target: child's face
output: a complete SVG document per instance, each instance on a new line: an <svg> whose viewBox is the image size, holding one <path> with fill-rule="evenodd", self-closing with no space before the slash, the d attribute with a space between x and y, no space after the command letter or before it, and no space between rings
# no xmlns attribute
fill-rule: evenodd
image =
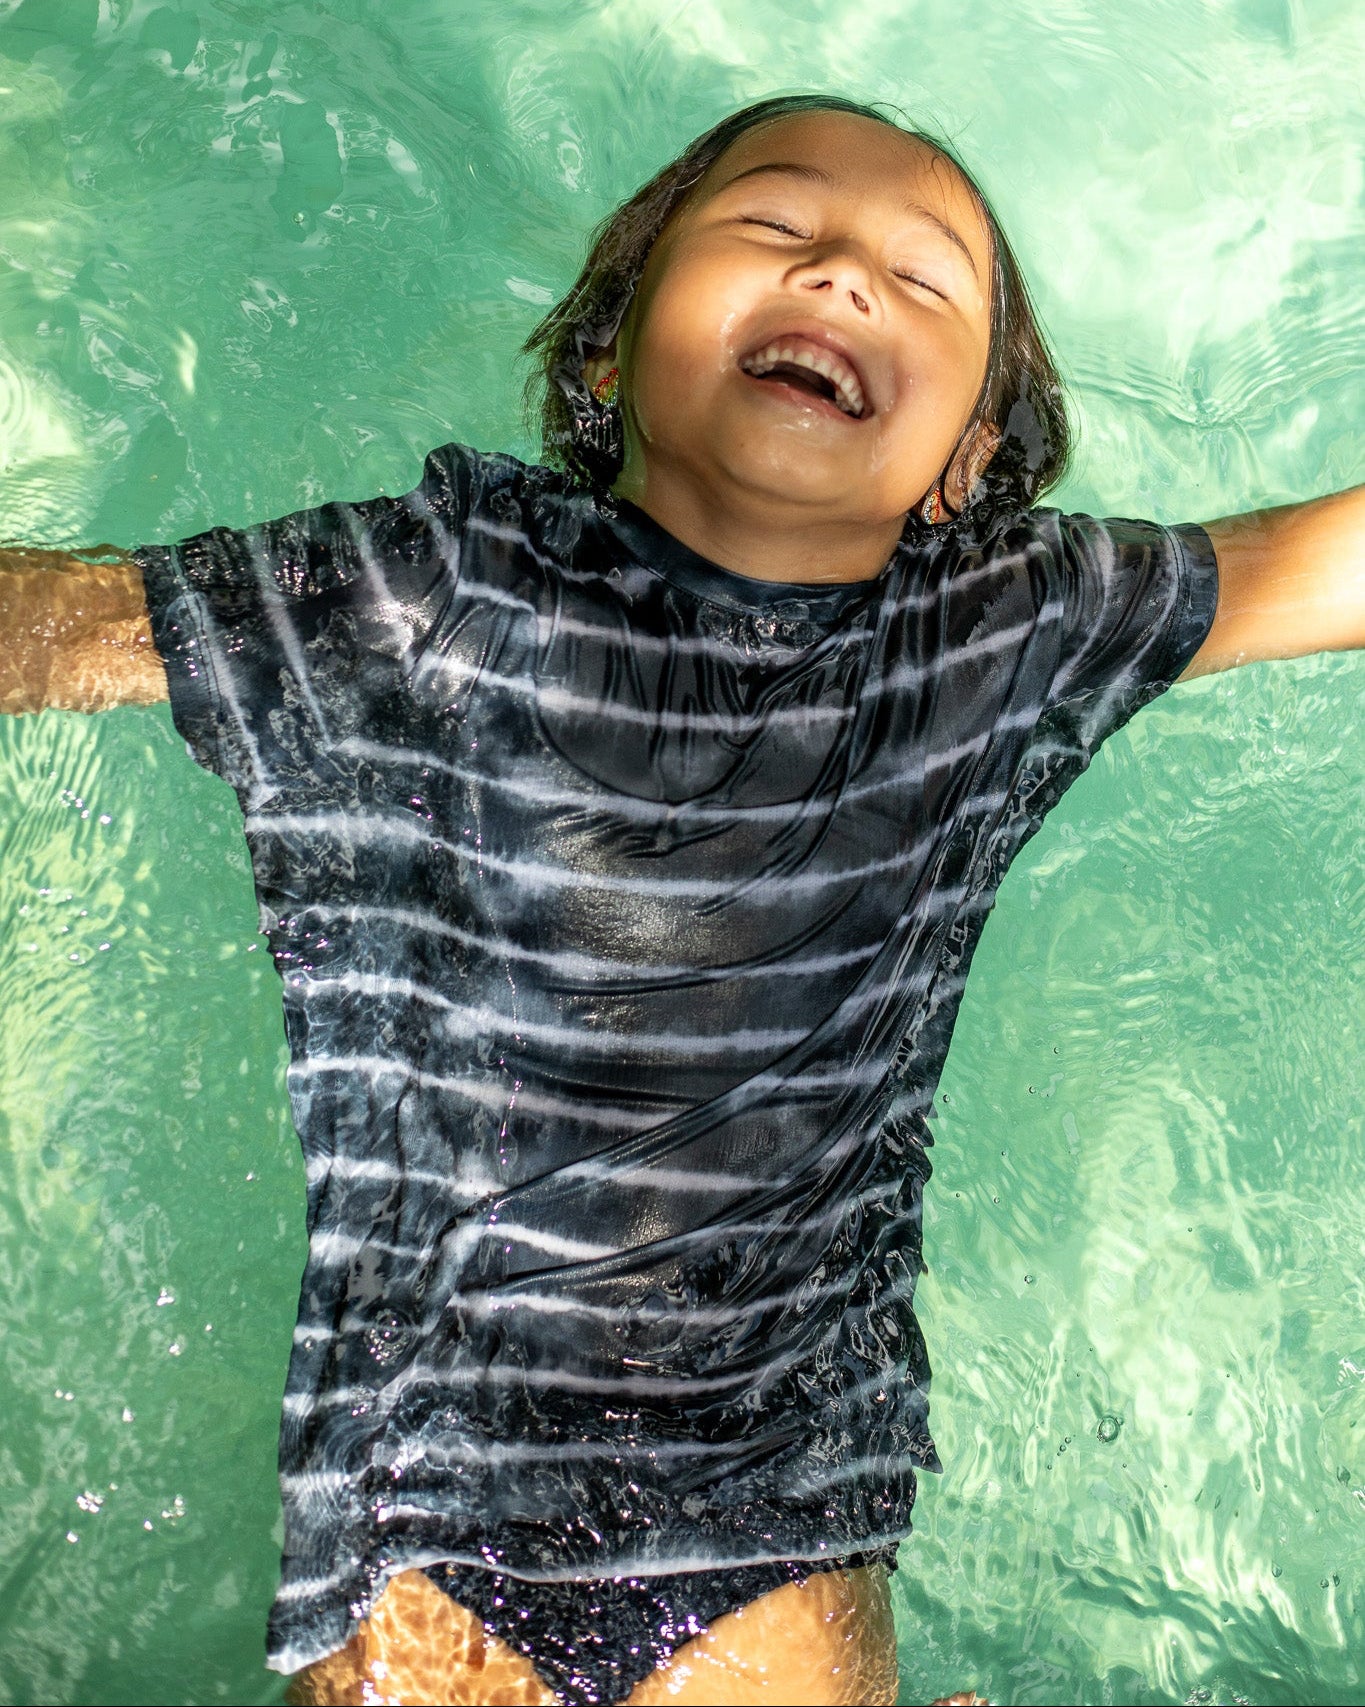
<svg viewBox="0 0 1365 1707"><path fill-rule="evenodd" d="M746 134L716 163L657 240L617 344L626 427L626 462L618 490L635 497L680 481L697 495L797 511L801 521L882 525L915 507L944 470L971 415L985 372L989 347L992 250L989 230L966 184L952 165L914 138L860 116L819 112L785 119ZM971 472L964 453L947 482L949 500L960 507ZM816 359L833 369L823 380L803 365Z"/></svg>

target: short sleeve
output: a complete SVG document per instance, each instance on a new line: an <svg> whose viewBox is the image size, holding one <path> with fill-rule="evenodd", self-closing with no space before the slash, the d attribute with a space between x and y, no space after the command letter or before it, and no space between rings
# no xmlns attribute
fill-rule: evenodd
<svg viewBox="0 0 1365 1707"><path fill-rule="evenodd" d="M170 546L141 546L132 553L142 571L155 643L166 667L173 720L198 761L233 785L246 809L288 787L324 787L328 756L349 735L392 708L407 670L458 583L460 543L469 502L471 452L450 445L429 455L418 487L401 497L329 504L241 530L218 528Z"/></svg>
<svg viewBox="0 0 1365 1707"><path fill-rule="evenodd" d="M1217 567L1212 543L1204 529L1194 525L1167 527L1144 521L1058 514L1050 564L1048 596L1057 610L1058 644L1048 709L1067 717L1073 737L1086 758L1141 707L1174 683L1195 655L1212 625L1217 599Z"/></svg>

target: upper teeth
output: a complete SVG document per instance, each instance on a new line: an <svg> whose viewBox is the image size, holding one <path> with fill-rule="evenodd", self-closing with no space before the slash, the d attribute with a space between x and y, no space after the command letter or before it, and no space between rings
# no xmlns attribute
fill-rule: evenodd
<svg viewBox="0 0 1365 1707"><path fill-rule="evenodd" d="M844 412L860 418L864 408L864 396L854 370L842 357L826 349L816 349L808 345L790 345L775 341L741 362L742 370L755 377L764 375L782 363L804 367L830 380L835 388L837 404Z"/></svg>

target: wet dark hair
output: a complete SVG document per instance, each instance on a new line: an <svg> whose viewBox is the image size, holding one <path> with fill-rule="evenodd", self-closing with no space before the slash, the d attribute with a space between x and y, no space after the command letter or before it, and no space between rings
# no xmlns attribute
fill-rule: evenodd
<svg viewBox="0 0 1365 1707"><path fill-rule="evenodd" d="M526 388L528 415L539 418L544 458L583 484L611 487L624 458L619 412L598 404L581 376L584 364L611 341L625 316L656 238L711 166L740 138L755 127L795 114L832 110L873 119L922 142L951 163L967 183L988 226L992 242L991 332L986 374L960 445L978 424L994 422L1002 432L1001 444L969 499L972 510L1026 508L1063 476L1072 443L1061 382L1014 254L983 193L947 142L897 122L874 108L838 96L796 95L770 98L733 113L699 137L597 227L582 272L568 293L535 327L522 349L535 363Z"/></svg>

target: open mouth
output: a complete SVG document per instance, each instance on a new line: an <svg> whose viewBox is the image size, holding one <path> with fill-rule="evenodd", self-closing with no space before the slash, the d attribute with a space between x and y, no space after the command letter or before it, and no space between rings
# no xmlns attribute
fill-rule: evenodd
<svg viewBox="0 0 1365 1707"><path fill-rule="evenodd" d="M833 405L841 414L854 420L861 420L871 413L860 378L850 362L833 350L800 336L783 336L740 360L741 370L756 380L785 385Z"/></svg>

